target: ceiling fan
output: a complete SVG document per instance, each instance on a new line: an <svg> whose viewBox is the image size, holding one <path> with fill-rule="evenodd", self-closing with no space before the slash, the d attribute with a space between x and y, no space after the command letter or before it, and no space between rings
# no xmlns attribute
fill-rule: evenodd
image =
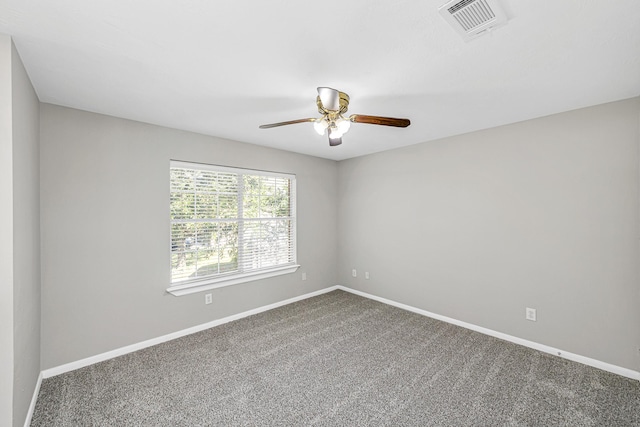
<svg viewBox="0 0 640 427"><path fill-rule="evenodd" d="M300 119L270 124L260 125L259 128L264 129L293 124L308 122L313 122L315 130L321 135L328 131L329 142L330 146L336 146L342 144L342 136L349 130L351 122L389 126L396 127L406 127L410 125L410 120L406 119L354 114L345 118L343 115L347 111L350 98L346 93L327 87L317 87L318 95L316 101L319 113L323 115L318 118L310 118Z"/></svg>

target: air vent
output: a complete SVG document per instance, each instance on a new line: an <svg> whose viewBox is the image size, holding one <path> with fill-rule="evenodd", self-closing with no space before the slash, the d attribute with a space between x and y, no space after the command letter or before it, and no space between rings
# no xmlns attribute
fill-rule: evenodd
<svg viewBox="0 0 640 427"><path fill-rule="evenodd" d="M439 12L450 25L467 41L475 38L483 34L488 30L506 24L507 19L505 14L496 0L452 0L443 5L439 8Z"/></svg>

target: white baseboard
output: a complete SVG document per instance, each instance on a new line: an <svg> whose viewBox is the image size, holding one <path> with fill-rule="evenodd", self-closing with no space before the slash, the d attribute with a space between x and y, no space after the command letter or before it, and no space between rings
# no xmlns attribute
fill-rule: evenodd
<svg viewBox="0 0 640 427"><path fill-rule="evenodd" d="M324 289L292 298L250 310L179 331L155 338L113 350L83 359L55 367L43 370L41 374L42 378L47 378L71 371L126 354L149 347L198 332L226 323L286 305L326 293L336 290L338 286L333 286Z"/></svg>
<svg viewBox="0 0 640 427"><path fill-rule="evenodd" d="M531 348L550 354L640 381L640 372L635 371L583 356L499 332L455 319L433 313L388 299L339 285L331 287L257 308L159 337L134 344L42 371L36 389L30 410L29 421L33 410L42 378L47 378L71 371L155 345L198 332L226 323L329 292L339 289L348 292L386 304L462 327L484 334Z"/></svg>
<svg viewBox="0 0 640 427"><path fill-rule="evenodd" d="M339 285L333 288L335 288L361 296L383 303L425 316L449 323L487 335L547 353L622 376L637 380L640 380L640 372L614 365L594 359L569 352L506 334L465 322L420 309L384 298L353 289Z"/></svg>
<svg viewBox="0 0 640 427"><path fill-rule="evenodd" d="M32 419L40 389L44 373L40 372L37 381L28 411L24 424L24 427L29 427Z"/></svg>

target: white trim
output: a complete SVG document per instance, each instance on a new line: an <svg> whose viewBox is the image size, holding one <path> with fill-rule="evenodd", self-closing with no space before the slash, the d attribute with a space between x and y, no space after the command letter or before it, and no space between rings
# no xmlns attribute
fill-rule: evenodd
<svg viewBox="0 0 640 427"><path fill-rule="evenodd" d="M277 267L269 270L239 274L235 274L228 276L207 279L200 282L189 282L184 284L176 285L167 288L167 292L175 296L181 296L222 287L234 285L251 281L264 279L276 276L293 273L301 266L299 265L289 265L282 267Z"/></svg>
<svg viewBox="0 0 640 427"><path fill-rule="evenodd" d="M335 288L377 301L382 303L452 324L484 334L527 347L560 357L566 359L626 377L640 381L640 372L569 352L531 341L458 320L437 314L401 303L353 289L339 285Z"/></svg>
<svg viewBox="0 0 640 427"><path fill-rule="evenodd" d="M37 381L31 401L24 424L24 427L29 427L32 419L36 404L40 389L43 377L43 372L40 372Z"/></svg>
<svg viewBox="0 0 640 427"><path fill-rule="evenodd" d="M199 325L179 331L103 353L73 362L44 370L41 373L42 378L48 378L78 369L136 351L201 331L223 324L276 308L336 290L338 286L334 286L299 296L257 308Z"/></svg>

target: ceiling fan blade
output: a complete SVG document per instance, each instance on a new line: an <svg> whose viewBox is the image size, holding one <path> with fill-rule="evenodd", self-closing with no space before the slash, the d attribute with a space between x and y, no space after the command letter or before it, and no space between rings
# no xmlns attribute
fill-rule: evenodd
<svg viewBox="0 0 640 427"><path fill-rule="evenodd" d="M264 129L294 124L308 122L313 122L317 119L311 118L307 118L305 119L299 119L290 121L274 123L270 124L260 125L259 128Z"/></svg>
<svg viewBox="0 0 640 427"><path fill-rule="evenodd" d="M339 91L328 87L318 87L317 89L321 102L325 109L332 111L338 111L340 108L340 98Z"/></svg>
<svg viewBox="0 0 640 427"><path fill-rule="evenodd" d="M356 123L360 123L380 125L398 127L402 127L404 128L410 126L410 120L403 118L395 118L354 114L349 117L349 120Z"/></svg>

